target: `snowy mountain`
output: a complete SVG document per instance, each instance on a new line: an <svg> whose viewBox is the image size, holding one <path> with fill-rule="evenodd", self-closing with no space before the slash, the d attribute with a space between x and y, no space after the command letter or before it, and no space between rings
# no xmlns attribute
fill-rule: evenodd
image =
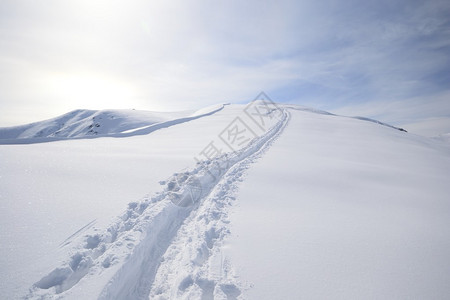
<svg viewBox="0 0 450 300"><path fill-rule="evenodd" d="M105 136L125 136L139 134L147 134L154 130L162 127L166 127L191 120L216 111L222 109L222 105L202 109L198 111L172 112L168 113L130 110L76 110L55 118L43 121L20 126L8 127L0 128L0 143L21 143L44 142L70 138L89 138Z"/></svg>
<svg viewBox="0 0 450 300"><path fill-rule="evenodd" d="M188 112L171 115L134 111L76 111L52 120L0 130L4 145L0 145L0 239L0 298L7 299L376 299L444 299L449 295L450 265L450 177L450 146L439 141L414 135L375 120L345 117L294 105L276 104L266 101L255 101L245 105L214 106L196 113Z"/></svg>

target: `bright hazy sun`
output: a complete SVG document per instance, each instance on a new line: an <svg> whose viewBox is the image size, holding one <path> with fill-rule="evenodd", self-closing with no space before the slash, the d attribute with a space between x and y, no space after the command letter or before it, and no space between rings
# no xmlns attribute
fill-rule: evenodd
<svg viewBox="0 0 450 300"><path fill-rule="evenodd" d="M126 108L127 103L133 98L134 94L133 88L131 86L110 78L103 76L88 74L55 74L50 80L49 88L51 89L50 93L60 99L74 103L78 108L91 108L95 109L110 108Z"/></svg>

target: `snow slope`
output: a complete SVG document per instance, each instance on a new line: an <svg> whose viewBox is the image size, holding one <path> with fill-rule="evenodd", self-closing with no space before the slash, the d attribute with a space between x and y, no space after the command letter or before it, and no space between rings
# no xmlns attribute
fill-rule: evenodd
<svg viewBox="0 0 450 300"><path fill-rule="evenodd" d="M197 164L195 158L202 158L200 154L213 139L218 139L218 135L241 113L244 107L238 105L220 110L216 108L208 109L212 114L201 111L199 115L189 121L154 131L150 134L130 136L126 138L114 138L63 140L54 142L25 145L0 145L0 215L1 240L9 242L0 244L0 269L5 271L0 273L0 298L15 299L25 294L28 288L53 269L59 266L74 254L78 253L77 247L84 248L85 236L107 228L126 208L128 203L151 197L162 189L158 182ZM227 148L219 140L217 146Z"/></svg>
<svg viewBox="0 0 450 300"><path fill-rule="evenodd" d="M227 258L232 261L241 280L252 286L246 293L247 299L446 299L450 293L450 176L450 150L430 140L385 127L355 120L291 110L292 120L281 137L264 157L248 171L248 175L241 185L235 209L231 219L233 236L228 245Z"/></svg>
<svg viewBox="0 0 450 300"><path fill-rule="evenodd" d="M215 105L198 111L161 113L157 112L129 110L76 110L52 119L20 126L8 127L0 128L0 144L9 144L47 142L70 138L92 138L104 136L126 137L139 134L147 134L153 131L185 122L214 113L223 108L223 105Z"/></svg>
<svg viewBox="0 0 450 300"><path fill-rule="evenodd" d="M213 119L207 122L201 118L194 119L190 122L183 123L183 127L175 126L160 129L148 135L134 136L121 139L111 138L70 140L28 145L0 145L0 239L7 242L0 244L0 299L15 299L42 276L51 268L59 264L59 259L65 259L69 250L61 246L67 238L86 225L94 221L94 227L106 227L113 218L125 210L128 202L139 200L149 193L159 190L159 181L195 163L194 156L198 154L209 141L215 126L207 127L208 122L217 123L217 126L225 126L228 122L227 117L212 115L204 116ZM85 231L80 231L77 236L82 235Z"/></svg>
<svg viewBox="0 0 450 300"><path fill-rule="evenodd" d="M447 173L450 166L450 150L442 143L409 134L377 122L339 116L291 105L274 105L260 100L249 104L210 108L192 115L154 124L114 131L111 136L100 139L63 140L52 143L0 146L0 239L5 242L0 247L0 299L170 299L415 298L444 299L449 292L446 284L450 278L449 254L450 203L446 198L450 191Z"/></svg>

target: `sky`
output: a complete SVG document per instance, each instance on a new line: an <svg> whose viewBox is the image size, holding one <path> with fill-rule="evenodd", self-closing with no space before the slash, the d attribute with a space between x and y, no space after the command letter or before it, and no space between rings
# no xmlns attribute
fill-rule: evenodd
<svg viewBox="0 0 450 300"><path fill-rule="evenodd" d="M160 111L196 109L219 103L247 103L263 90L273 101L298 104L342 114L376 118L419 134L430 136L450 132L450 2L446 0L339 1L335 0L227 1L175 1L57 0L49 1L2 0L0 4L0 126L18 125L53 117L78 108L94 109L127 108Z"/></svg>

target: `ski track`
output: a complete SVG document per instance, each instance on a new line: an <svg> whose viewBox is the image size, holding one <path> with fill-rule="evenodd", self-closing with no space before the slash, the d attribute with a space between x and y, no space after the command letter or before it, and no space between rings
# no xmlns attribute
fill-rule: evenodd
<svg viewBox="0 0 450 300"><path fill-rule="evenodd" d="M282 118L263 135L255 139L241 150L223 155L212 160L199 162L193 170L174 174L165 181L160 182L166 186L163 190L152 197L148 196L139 202L130 202L125 213L121 216L103 232L84 235L82 243L65 263L52 271L33 285L25 299L54 299L64 298L65 294L82 280L94 280L95 276L108 272L114 274L104 288L97 299L148 299L149 297L159 299L193 299L236 299L246 287L236 279L230 263L223 253L226 238L230 232L228 214L244 172L249 166L265 152L288 124L291 114L285 109L281 111ZM196 184L200 186L200 190L191 189Z"/></svg>

